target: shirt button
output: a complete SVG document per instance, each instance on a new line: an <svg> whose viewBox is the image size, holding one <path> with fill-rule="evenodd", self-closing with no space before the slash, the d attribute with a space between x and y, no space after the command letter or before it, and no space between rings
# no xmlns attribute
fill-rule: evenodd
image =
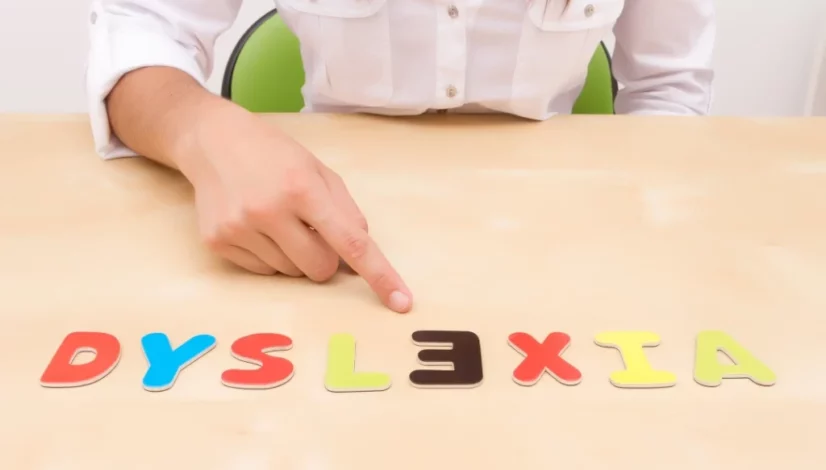
<svg viewBox="0 0 826 470"><path fill-rule="evenodd" d="M595 10L595 8L593 4L588 4L585 8L584 13L586 17L590 17L594 14Z"/></svg>
<svg viewBox="0 0 826 470"><path fill-rule="evenodd" d="M90 21L92 25L96 24L98 15L97 14L96 12L92 12L90 16Z"/></svg>
<svg viewBox="0 0 826 470"><path fill-rule="evenodd" d="M449 98L454 98L457 94L458 92L456 88L456 87L452 86L452 85L447 87L446 92L446 96Z"/></svg>
<svg viewBox="0 0 826 470"><path fill-rule="evenodd" d="M459 14L458 8L454 5L450 5L447 10L448 14L451 18L457 18Z"/></svg>

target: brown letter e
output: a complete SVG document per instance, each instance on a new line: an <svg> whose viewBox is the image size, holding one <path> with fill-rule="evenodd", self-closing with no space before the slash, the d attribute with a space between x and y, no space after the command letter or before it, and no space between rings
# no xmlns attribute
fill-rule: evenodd
<svg viewBox="0 0 826 470"><path fill-rule="evenodd" d="M430 348L419 351L418 358L420 364L434 366L452 366L452 370L425 369L412 371L408 377L413 386L421 388L474 388L483 382L483 371L480 340L475 333L467 331L417 331L412 334L413 341L416 345Z"/></svg>

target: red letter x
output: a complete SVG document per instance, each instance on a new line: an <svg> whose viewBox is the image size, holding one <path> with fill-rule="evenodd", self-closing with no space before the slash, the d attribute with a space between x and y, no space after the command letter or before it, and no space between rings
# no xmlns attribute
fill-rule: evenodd
<svg viewBox="0 0 826 470"><path fill-rule="evenodd" d="M509 345L526 357L513 372L513 380L521 385L532 386L538 382L546 370L552 376L561 383L568 385L575 385L579 383L582 376L579 370L564 360L560 356L570 343L570 338L566 333L555 332L548 335L544 342L540 343L529 334L519 332L509 335Z"/></svg>

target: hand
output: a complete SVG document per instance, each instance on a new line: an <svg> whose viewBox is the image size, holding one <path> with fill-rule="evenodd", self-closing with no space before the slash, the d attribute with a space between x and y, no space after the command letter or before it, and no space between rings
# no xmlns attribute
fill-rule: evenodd
<svg viewBox="0 0 826 470"><path fill-rule="evenodd" d="M203 119L185 151L175 159L178 166L194 186L200 230L208 246L216 253L247 270L264 275L271 275L278 272L291 276L306 276L316 282L328 281L337 271L341 259L366 280L387 307L402 314L412 308L411 292L368 234L367 222L339 176L299 144L256 116L232 105Z"/></svg>

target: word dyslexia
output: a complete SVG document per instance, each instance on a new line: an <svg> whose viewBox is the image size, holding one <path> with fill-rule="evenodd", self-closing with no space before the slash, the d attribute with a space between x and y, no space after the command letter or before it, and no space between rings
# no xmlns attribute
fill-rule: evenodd
<svg viewBox="0 0 826 470"><path fill-rule="evenodd" d="M417 355L422 366L450 365L452 370L428 368L411 371L409 381L415 387L465 388L479 386L484 378L480 340L475 333L467 331L426 331L413 332L412 341L422 348ZM41 376L41 386L58 388L89 385L102 379L118 365L122 347L115 336L102 332L72 332L65 337ZM295 367L289 359L268 354L291 349L294 343L290 337L275 333L256 333L236 339L231 346L231 353L237 360L257 365L255 369L230 369L222 373L221 382L228 387L244 389L269 389L285 384L293 377ZM698 384L712 387L720 385L725 378L747 378L759 385L769 386L775 383L775 374L728 334L720 331L702 331L696 338L694 378ZM561 356L571 342L568 334L554 331L541 341L524 332L510 334L507 343L523 357L512 373L513 380L522 386L536 385L545 373L564 385L577 385L583 374ZM676 376L670 372L654 369L647 360L644 348L658 345L660 340L657 334L649 332L602 332L595 337L598 346L618 349L625 368L610 374L611 384L623 388L652 388L669 387L676 384ZM216 337L205 334L194 336L174 349L165 333L151 333L142 338L141 343L148 365L141 384L147 391L163 391L172 387L183 369L216 347ZM355 338L348 334L335 334L329 340L324 381L326 389L333 392L380 391L390 388L391 378L386 373L356 371ZM73 360L82 352L93 352L95 358L79 365ZM722 364L716 356L720 350L731 359L731 364Z"/></svg>

